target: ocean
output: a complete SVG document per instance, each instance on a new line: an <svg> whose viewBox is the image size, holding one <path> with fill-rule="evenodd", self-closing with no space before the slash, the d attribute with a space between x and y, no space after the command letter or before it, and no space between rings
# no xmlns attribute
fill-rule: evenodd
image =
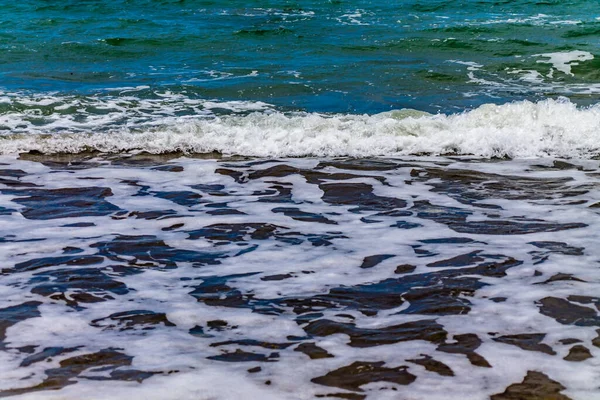
<svg viewBox="0 0 600 400"><path fill-rule="evenodd" d="M317 399L600 399L600 214L600 7L590 0L345 1L84 0L0 2L0 397L19 399Z"/></svg>

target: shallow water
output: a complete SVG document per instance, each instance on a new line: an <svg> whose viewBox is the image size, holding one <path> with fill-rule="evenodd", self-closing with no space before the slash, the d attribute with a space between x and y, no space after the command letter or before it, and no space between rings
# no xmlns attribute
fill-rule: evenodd
<svg viewBox="0 0 600 400"><path fill-rule="evenodd" d="M73 156L2 156L1 165L0 312L1 363L0 395L21 398L288 398L410 398L503 399L533 391L543 398L591 399L597 397L600 326L597 270L600 254L597 246L599 161L549 159L500 161L462 158L340 158L260 159L133 155L107 156L82 154Z"/></svg>

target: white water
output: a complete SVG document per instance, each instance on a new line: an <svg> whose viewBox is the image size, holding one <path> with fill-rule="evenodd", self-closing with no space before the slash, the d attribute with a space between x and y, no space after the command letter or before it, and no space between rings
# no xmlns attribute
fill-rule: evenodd
<svg viewBox="0 0 600 400"><path fill-rule="evenodd" d="M580 109L567 99L547 100L536 103L525 101L501 105L487 104L471 111L450 115L432 115L412 110L401 110L372 115L300 113L283 113L264 103L193 100L177 95L166 95L157 100L141 100L134 97L106 99L98 98L60 98L49 96L43 99L18 98L5 96L1 99L6 104L17 102L26 106L24 110L13 107L0 115L0 127L6 132L0 136L0 154L13 154L31 151L46 153L74 153L90 150L105 152L143 151L158 153L181 151L191 153L217 152L250 156L278 157L327 156L353 156L358 157L426 154L437 155L449 154L520 158L547 156L570 158L589 158L600 154L600 105ZM65 112L68 107L77 112Z"/></svg>
<svg viewBox="0 0 600 400"><path fill-rule="evenodd" d="M594 56L588 52L575 50L576 51L538 54L534 56L541 56L549 59L547 60L538 60L537 63L543 63L552 64L553 69L554 69L568 75L575 76L571 71L571 67L577 65L581 62L588 61L594 59ZM552 77L553 73L552 69L548 76Z"/></svg>
<svg viewBox="0 0 600 400"><path fill-rule="evenodd" d="M5 342L10 350L0 352L0 390L34 386L46 378L45 370L58 367L64 359L113 347L133 358L132 368L159 372L144 381L97 381L81 377L64 389L28 393L14 398L23 399L314 399L317 394L349 392L311 383L311 379L357 361L385 361L387 368L405 364L418 379L407 387L379 381L361 387L368 399L464 399L483 400L522 380L528 370L539 370L568 388L563 393L573 399L598 399L600 350L588 343L597 336L594 326L564 325L540 313L536 301L547 296L597 295L599 290L597 233L600 226L597 210L588 206L598 201L597 161L576 162L580 170L539 170L539 164L552 165L552 160L471 163L439 158L406 159L389 171L358 171L333 167L315 169L320 161L312 159L285 160L285 164L301 170L358 174L351 182L373 185L377 195L398 197L407 201L407 210L420 200L471 211L475 220L532 218L561 223L586 221L586 228L521 235L458 234L445 225L413 215L401 219L422 225L410 230L394 228L397 217L378 215L368 225L361 220L374 212L349 212L353 206L325 204L322 190L298 174L278 178L271 176L239 183L214 171L219 168L232 168L245 174L283 164L280 160L249 167L244 163L180 158L168 164L183 169L177 172L102 163L83 170L58 169L4 155L0 160L11 171L25 171L21 183L34 183L45 189L95 186L112 188L111 203L128 212L176 210L175 218L147 219L113 219L110 215L42 220L25 219L19 211L0 216L7 241L0 243L0 259L5 269L34 258L63 256L66 247L83 249L81 254L95 254L95 243L110 241L117 235L155 235L173 248L229 254L220 264L197 267L179 261L176 269L144 267L141 274L112 277L133 290L108 301L82 304L86 309L75 312L62 302L30 292L38 273L67 268L82 271L76 266L49 266L40 270L5 273L0 280L0 309L33 300L43 302L39 317L26 319L8 328ZM235 345L212 347L211 342L248 339L280 343L305 334L291 310L274 317L243 308L217 307L198 302L190 293L200 278L252 272L258 274L239 278L227 284L259 298L307 297L328 292L332 287L361 285L400 277L393 271L398 264L415 264L417 275L437 270L428 263L479 250L488 255L506 255L524 262L501 277L480 278L488 284L469 298L472 310L467 314L433 316L398 314L407 304L369 317L355 310L323 309L326 318L347 322L339 313L351 314L357 327L378 328L433 317L449 331L449 339L458 334L476 334L484 342L477 352L487 359L493 368L474 367L463 354L440 353L432 343L420 340L362 348L350 347L348 335L339 334L311 339L335 357L313 360L291 348L280 350L278 362L221 362L206 358L237 349ZM491 210L469 206L431 188L432 182L415 180L413 172L437 167L448 164L444 169L535 179L569 178L564 187L555 191L556 199L503 199L500 192L486 191L485 203L503 207ZM189 240L187 232L216 223L242 223L269 222L288 232L325 234L333 229L342 235L326 247L246 238L257 249L237 257L240 247L234 243L219 244L207 239ZM271 210L281 204L257 201L258 194L271 188L275 180L292 188L293 205L336 221L336 225L298 221ZM154 330L143 330L143 325L130 330L91 326L89 322L114 313L138 309L162 312L177 326L156 325ZM191 191L196 184L222 184L224 197L202 192L203 201L186 207L151 195L139 196L140 190L149 193ZM545 332L544 342L558 353L554 356L493 341L493 336ZM25 366L18 366L28 355L15 348L35 344L37 352L50 347L78 347L75 351ZM530 242L555 241L586 249L580 257L551 251L544 263L537 263L540 250ZM446 378L407 361L428 354L451 367L456 376ZM576 337L595 357L578 363L563 360L570 348L558 340ZM216 319L227 320L235 329L208 332L216 337L195 337L188 330ZM205 204L224 201L246 215L213 216L206 213ZM376 254L396 255L368 270L359 268L364 257ZM423 240L452 237L473 237L474 242L425 244ZM1 206L22 210L15 198L24 194L0 194ZM571 274L582 281L561 281L539 284L558 273ZM276 282L263 281L260 277L288 273L294 277ZM92 222L97 226L71 229L65 223ZM274 350L246 345L243 350L268 354ZM585 186L583 194L565 198L560 195ZM92 369L81 375L89 377L108 373ZM429 252L428 258L413 252L414 245ZM108 259L92 268L105 268L116 263ZM260 365L263 371L251 375L247 369ZM500 295L508 299L498 304L489 299ZM173 231L163 229L178 223L184 227ZM18 242L36 238L45 240L32 243ZM67 297L78 292L76 288L67 290ZM385 178L385 185L372 177ZM325 182L335 182L329 174Z"/></svg>

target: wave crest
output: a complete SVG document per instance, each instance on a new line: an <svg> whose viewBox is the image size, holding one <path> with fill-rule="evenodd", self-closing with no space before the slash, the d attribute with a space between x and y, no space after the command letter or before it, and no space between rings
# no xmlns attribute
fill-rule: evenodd
<svg viewBox="0 0 600 400"><path fill-rule="evenodd" d="M362 157L428 154L433 155L465 155L519 158L549 156L568 158L590 158L600 154L600 105L580 109L566 98L536 102L523 101L501 105L487 104L473 110L451 115L432 115L413 110L401 110L372 115L300 113L285 113L277 111L263 103L239 102L232 103L204 102L198 106L198 115L179 115L162 112L153 119L151 110L140 119L141 108L148 106L130 107L120 105L118 123L107 116L78 125L73 115L46 113L53 120L47 124L30 122L31 108L22 113L13 110L0 114L0 119L10 120L13 127L0 136L0 154L11 154L32 151L44 153L75 153L91 150L110 153L137 151L156 153L180 152L193 153L219 152L226 154L267 157L342 156ZM210 110L230 110L225 114L214 114Z"/></svg>

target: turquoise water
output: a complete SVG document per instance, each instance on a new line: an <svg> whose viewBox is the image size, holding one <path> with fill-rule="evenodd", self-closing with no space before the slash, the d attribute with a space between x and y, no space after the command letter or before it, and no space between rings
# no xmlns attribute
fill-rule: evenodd
<svg viewBox="0 0 600 400"><path fill-rule="evenodd" d="M584 157L600 154L597 137L600 108L594 106L600 93L600 59L597 39L600 32L600 12L593 1L344 1L113 1L3 1L0 17L0 144L0 154L35 150L45 152L77 152L88 149L115 152L138 150L157 152L218 152L260 156L436 154L472 154L484 156L539 156ZM398 110L414 110L440 116L455 115L476 110L465 123L456 120L442 121L424 117L412 124L421 113L401 111L388 118L360 119L363 114L374 116ZM517 150L505 139L513 134L530 136L522 141L534 143L532 151ZM470 142L487 143L479 148L436 136L445 132L449 138L468 137ZM501 105L518 103L517 110L510 108L489 109L490 105ZM312 137L328 141L327 147L308 143ZM532 126L520 133L523 121L531 121ZM553 121L539 119L538 114L547 114ZM592 115L580 115L592 106ZM581 119L596 121L581 126ZM397 126L397 119L411 119ZM351 143L346 148L335 143ZM404 138L418 138L417 143Z"/></svg>
<svg viewBox="0 0 600 400"><path fill-rule="evenodd" d="M203 98L226 100L258 100L293 109L330 112L373 113L402 108L411 108L431 112L455 112L490 102L498 103L563 95L582 103L594 102L596 94L587 94L589 86L600 84L599 59L589 60L572 67L572 75L559 72L547 77L553 67L537 54L578 50L597 55L600 24L597 4L592 1L316 1L293 2L289 1L54 1L28 0L17 2L4 2L0 20L0 86L9 91L51 91L86 94L127 86L149 86L149 90L169 90ZM526 80L533 72L541 74L536 81Z"/></svg>

